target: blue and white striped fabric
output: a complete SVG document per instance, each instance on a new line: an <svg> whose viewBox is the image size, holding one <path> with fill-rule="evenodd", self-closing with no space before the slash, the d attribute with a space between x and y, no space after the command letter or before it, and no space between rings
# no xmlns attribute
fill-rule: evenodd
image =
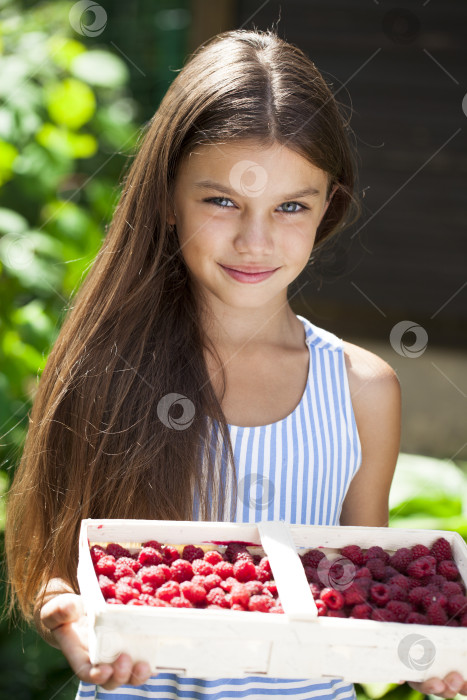
<svg viewBox="0 0 467 700"><path fill-rule="evenodd" d="M238 492L235 522L256 522L264 520L280 520L297 524L338 525L343 501L351 481L361 464L361 447L351 401L342 342L337 336L316 326L301 316L297 316L304 324L305 340L310 352L308 383L299 404L289 416L272 424L255 427L229 426L237 476ZM243 699L248 700L264 700L265 696L290 697L296 700L356 700L353 684L339 680L281 679L253 676L238 678L204 680L179 676L169 673L160 673L138 688L125 685L113 691L105 691L91 684L80 683L77 698L118 698L122 700L145 698L164 700L181 698L205 700ZM197 501L195 497L193 519L197 519ZM213 430L213 443L216 448L217 433ZM227 484L226 497L230 490Z"/></svg>

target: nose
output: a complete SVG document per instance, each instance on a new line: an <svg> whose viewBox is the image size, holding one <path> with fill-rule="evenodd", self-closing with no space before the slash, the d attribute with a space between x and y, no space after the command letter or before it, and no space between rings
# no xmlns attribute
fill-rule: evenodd
<svg viewBox="0 0 467 700"><path fill-rule="evenodd" d="M234 245L237 252L242 253L267 254L273 252L273 223L264 218L254 217L243 221L239 224L239 228L235 236Z"/></svg>

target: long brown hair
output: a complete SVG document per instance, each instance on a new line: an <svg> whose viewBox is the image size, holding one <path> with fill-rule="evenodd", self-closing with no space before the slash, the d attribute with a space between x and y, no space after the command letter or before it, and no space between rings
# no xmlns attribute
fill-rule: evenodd
<svg viewBox="0 0 467 700"><path fill-rule="evenodd" d="M200 449L211 443L207 416L216 421L232 468L234 460L225 418L209 378L204 353L208 346L199 322L199 310L179 247L176 232L167 222L178 165L194 146L251 138L264 145L279 143L293 149L329 175L328 198L333 184L338 186L317 232L315 249L359 215L359 203L354 195L355 157L349 142L350 129L324 79L306 54L271 32L239 30L221 33L197 49L173 82L152 119L144 128L136 157L122 182L122 194L100 251L71 305L42 375L33 406L24 450L8 499L6 545L12 604L16 601L27 620L39 587L53 576L63 577L76 588L77 538L80 520L85 517L171 519L192 519L194 493L198 493L200 519L233 519L223 501L224 479L209 449L207 462L200 459ZM177 405L184 410L185 423L173 414Z"/></svg>

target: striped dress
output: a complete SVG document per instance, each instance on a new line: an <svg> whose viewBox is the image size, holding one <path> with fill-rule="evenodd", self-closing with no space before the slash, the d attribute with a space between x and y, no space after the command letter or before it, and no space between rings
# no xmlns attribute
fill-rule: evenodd
<svg viewBox="0 0 467 700"><path fill-rule="evenodd" d="M351 402L342 341L337 336L316 326L301 316L296 316L304 325L306 342L310 355L308 381L301 399L294 411L285 418L269 425L254 427L228 426L234 455L237 478L237 506L235 522L255 522L267 520L280 520L295 524L338 525L343 501L351 481L361 464L361 446ZM117 698L127 700L139 698L221 700L227 699L262 700L268 696L279 698L288 697L298 700L356 700L353 684L336 679L283 679L258 676L223 679L205 679L189 678L169 673L160 673L138 688L126 685L110 692L88 683L80 682L77 698ZM197 501L195 497L192 519L197 520ZM217 433L213 431L214 447Z"/></svg>

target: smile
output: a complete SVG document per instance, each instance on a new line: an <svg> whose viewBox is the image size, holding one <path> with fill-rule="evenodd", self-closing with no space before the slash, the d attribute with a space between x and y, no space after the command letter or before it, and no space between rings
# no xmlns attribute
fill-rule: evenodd
<svg viewBox="0 0 467 700"><path fill-rule="evenodd" d="M231 277L240 282L249 283L256 283L264 280L272 276L279 268L263 272L247 273L243 272L220 265L221 268Z"/></svg>

